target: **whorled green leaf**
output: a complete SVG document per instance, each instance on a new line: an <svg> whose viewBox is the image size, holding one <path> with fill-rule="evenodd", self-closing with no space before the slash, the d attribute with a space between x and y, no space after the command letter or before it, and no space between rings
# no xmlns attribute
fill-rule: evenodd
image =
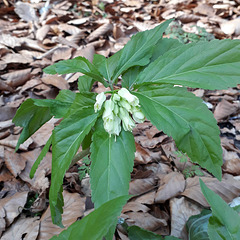
<svg viewBox="0 0 240 240"><path fill-rule="evenodd" d="M12 121L16 124L14 125L23 127L23 129L18 141L16 148L16 152L17 151L20 145L24 142L35 132L45 123L53 116L50 113L50 109L47 107L39 107L34 104L34 100L32 99L28 99L23 103L22 103Z"/></svg>
<svg viewBox="0 0 240 240"><path fill-rule="evenodd" d="M58 225L61 225L60 216L57 215L62 212L62 206L58 200L60 197L60 190L63 182L63 178L66 171L69 167L73 158L80 146L80 145L85 137L89 132L95 123L99 113L95 113L93 107L80 109L66 118L55 128L53 132L52 143L52 172L50 192L50 206L52 214L53 222Z"/></svg>
<svg viewBox="0 0 240 240"><path fill-rule="evenodd" d="M152 63L141 73L136 81L136 85L135 88L142 84L146 84L159 83L164 84L168 83L196 88L201 88L214 90L215 89L223 89L236 86L239 82L240 76L240 40L231 40L227 39L225 40L214 40L210 42L202 42L187 44L173 49L167 52Z"/></svg>
<svg viewBox="0 0 240 240"><path fill-rule="evenodd" d="M52 134L46 143L37 159L34 163L32 167L29 175L31 179L33 178L36 171L43 158L44 158L49 150L50 146L52 142Z"/></svg>
<svg viewBox="0 0 240 240"><path fill-rule="evenodd" d="M231 239L232 240L236 240L240 239L240 217L237 212L233 209L219 196L207 187L201 179L200 180L200 184L202 192L210 206L211 206L212 212L212 217L210 217L209 222L208 229L208 233L211 240L227 240Z"/></svg>
<svg viewBox="0 0 240 240"><path fill-rule="evenodd" d="M131 92L139 98L142 111L145 115L159 130L163 130L166 134L173 137L179 150L187 154L193 162L197 162L198 164L212 173L219 179L221 179L222 151L220 144L219 130L216 121L211 113L201 99L196 97L195 95L189 92L184 88L178 87L174 87L171 85L162 85L158 86L151 86L140 89L138 92Z"/></svg>
<svg viewBox="0 0 240 240"><path fill-rule="evenodd" d="M61 232L58 236L54 236L51 240L67 240L65 239L73 240L77 240L81 239L85 240L97 240L97 239L101 240L107 233L109 229L109 226L112 226L112 224L117 218L120 214L123 206L129 198L129 196L121 196L107 202L92 212L81 220L74 223L67 229Z"/></svg>
<svg viewBox="0 0 240 240"><path fill-rule="evenodd" d="M106 82L98 71L95 66L90 63L86 58L80 56L73 59L66 60L60 61L44 69L43 71L48 74L64 74L80 72L96 80L97 81L101 82L105 85L103 86L107 86L107 84Z"/></svg>
<svg viewBox="0 0 240 240"><path fill-rule="evenodd" d="M115 80L118 76L128 69L133 66L144 66L148 64L153 53L154 48L155 44L162 38L163 31L164 32L169 24L172 20L168 20L153 29L142 32L140 32L133 36L131 39L124 47L121 51L122 51L115 70L114 73L113 79Z"/></svg>
<svg viewBox="0 0 240 240"><path fill-rule="evenodd" d="M129 185L130 177L130 173L133 168L134 157L135 147L135 143L134 138L131 132L121 131L120 135L115 138L115 136L111 136L104 130L102 121L99 122L93 135L92 142L90 150L91 154L91 159L90 180L92 192L92 200L94 203L95 208L97 208L106 202L110 200L119 196L128 194Z"/></svg>
<svg viewBox="0 0 240 240"><path fill-rule="evenodd" d="M80 93L85 92L89 92L91 89L94 82L94 80L90 77L86 75L82 75L84 76L80 76L78 79L78 88Z"/></svg>
<svg viewBox="0 0 240 240"><path fill-rule="evenodd" d="M212 215L212 212L209 210L204 209L200 214L192 216L188 219L186 226L187 226L189 240L209 240L208 231L208 225L209 219Z"/></svg>

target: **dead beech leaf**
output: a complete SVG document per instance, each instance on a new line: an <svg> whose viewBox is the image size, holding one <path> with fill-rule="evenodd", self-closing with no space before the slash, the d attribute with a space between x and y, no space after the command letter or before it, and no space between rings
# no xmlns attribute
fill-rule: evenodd
<svg viewBox="0 0 240 240"><path fill-rule="evenodd" d="M146 178L144 179L136 179L130 182L129 193L131 195L136 195L145 193L149 191L150 190L154 189L156 185L156 182L154 178Z"/></svg>
<svg viewBox="0 0 240 240"><path fill-rule="evenodd" d="M113 30L113 25L110 23L106 23L102 25L90 34L87 38L88 41L91 42L99 38L99 37L104 35L109 32Z"/></svg>
<svg viewBox="0 0 240 240"><path fill-rule="evenodd" d="M234 175L240 175L240 159L237 153L238 152L228 151L224 149L223 150L223 158L225 161L223 165L223 171Z"/></svg>
<svg viewBox="0 0 240 240"><path fill-rule="evenodd" d="M55 62L61 60L66 60L71 58L72 53L72 49L68 47L60 47L56 49L53 53L52 58L52 62Z"/></svg>
<svg viewBox="0 0 240 240"><path fill-rule="evenodd" d="M6 217L5 215L6 226L9 226L14 220L21 212L23 210L24 206L26 203L28 195L28 192L19 192L13 195L14 196L4 198L0 200L0 209L3 208L5 212Z"/></svg>
<svg viewBox="0 0 240 240"><path fill-rule="evenodd" d="M0 182L12 181L10 180L14 178L14 177L10 172L4 165L0 170Z"/></svg>
<svg viewBox="0 0 240 240"><path fill-rule="evenodd" d="M6 91L13 92L14 91L12 87L11 87L6 83L2 80L0 78L0 91Z"/></svg>
<svg viewBox="0 0 240 240"><path fill-rule="evenodd" d="M230 103L230 102L223 99L216 107L214 112L214 116L217 121L223 120L224 119L228 117L233 114L237 113L237 112L240 108L240 104L238 103Z"/></svg>
<svg viewBox="0 0 240 240"><path fill-rule="evenodd" d="M69 89L69 85L67 81L62 77L57 75L48 75L46 76L46 75L40 79L44 82L43 83L51 85L57 87L57 88L62 90L63 89Z"/></svg>
<svg viewBox="0 0 240 240"><path fill-rule="evenodd" d="M231 20L221 23L220 26L221 30L226 34L231 35L233 34L238 35L240 34L240 19L238 18Z"/></svg>
<svg viewBox="0 0 240 240"><path fill-rule="evenodd" d="M18 1L15 5L15 9L14 10L17 15L22 19L28 22L32 21L36 21L37 19L37 18L34 8L29 4Z"/></svg>
<svg viewBox="0 0 240 240"><path fill-rule="evenodd" d="M38 29L36 33L36 39L41 40L39 41L43 41L47 35L47 34L50 30L50 26L48 25L44 25Z"/></svg>
<svg viewBox="0 0 240 240"><path fill-rule="evenodd" d="M160 219L155 217L148 213L144 212L129 212L125 214L129 217L126 221L130 226L133 225L135 225L150 231L154 231L163 226L167 226L167 223L165 219Z"/></svg>
<svg viewBox="0 0 240 240"><path fill-rule="evenodd" d="M240 186L239 181L235 180L233 176L225 174L221 182L214 178L208 177L201 177L201 178L207 186L209 188L219 195L225 201L228 203L231 201L240 194ZM197 202L203 206L205 207L209 207L209 205L206 200L201 191L200 185L199 182L199 177L195 176L194 178L188 178L186 181L186 186L185 190L181 195L185 196Z"/></svg>
<svg viewBox="0 0 240 240"><path fill-rule="evenodd" d="M1 240L10 240L8 239L20 240L24 239L25 240L36 240L38 235L39 227L40 222L38 217L30 218L29 218L22 217L12 224L2 236Z"/></svg>
<svg viewBox="0 0 240 240"><path fill-rule="evenodd" d="M170 172L172 173L167 174L161 178L160 179L160 187L159 187L155 197L155 202L158 203L163 203L167 200L176 196L183 192L185 187L185 181L184 176L180 173L174 172Z"/></svg>
<svg viewBox="0 0 240 240"><path fill-rule="evenodd" d="M2 60L6 63L23 63L21 64L31 63L33 60L33 58L28 56L26 56L16 53L10 53L6 54L3 58L2 56Z"/></svg>
<svg viewBox="0 0 240 240"><path fill-rule="evenodd" d="M201 210L201 208L197 205L187 200L183 197L179 199L177 197L170 200L171 221L171 235L183 239L187 239L187 233L185 227L185 225L190 216L199 214Z"/></svg>
<svg viewBox="0 0 240 240"><path fill-rule="evenodd" d="M57 26L59 27L58 28L60 31L64 31L70 34L71 35L79 34L79 33L83 31L78 28L78 27L67 24L61 24Z"/></svg>
<svg viewBox="0 0 240 240"><path fill-rule="evenodd" d="M6 83L11 87L16 87L22 85L27 81L30 79L31 75L31 68L27 68L29 69L19 70L11 72L1 75L1 78L4 80L6 80Z"/></svg>
<svg viewBox="0 0 240 240"><path fill-rule="evenodd" d="M123 207L122 212L122 213L133 212L146 212L151 211L149 210L151 209L146 206L136 201L132 201L134 202L129 202Z"/></svg>
<svg viewBox="0 0 240 240"><path fill-rule="evenodd" d="M135 197L135 201L143 204L152 204L150 205L154 204L155 194L156 196L156 191L152 191L150 192L149 192L145 194L143 194L143 195L136 198Z"/></svg>
<svg viewBox="0 0 240 240"><path fill-rule="evenodd" d="M6 121L1 121L0 124L0 130L2 130L8 128L12 126L14 126L14 122L13 124L11 119Z"/></svg>
<svg viewBox="0 0 240 240"><path fill-rule="evenodd" d="M150 154L143 148L142 149L141 145L136 142L135 143L136 149L134 163L137 164L145 164L149 163L152 159Z"/></svg>
<svg viewBox="0 0 240 240"><path fill-rule="evenodd" d="M41 222L40 229L40 233L38 239L39 240L41 240L50 239L52 236L57 235L77 220L78 218L83 216L85 207L85 198L79 197L81 196L77 193L70 193L66 191L63 191L64 203L62 219L63 224L66 228L61 228L56 225L53 224L51 219L50 206L42 216L40 220Z"/></svg>
<svg viewBox="0 0 240 240"><path fill-rule="evenodd" d="M0 238L2 235L3 231L5 231L6 224L5 219L6 214L4 208L0 207Z"/></svg>
<svg viewBox="0 0 240 240"><path fill-rule="evenodd" d="M0 61L0 70L4 70L7 66L6 62L5 62L1 60ZM0 90L1 90L1 89L0 88Z"/></svg>
<svg viewBox="0 0 240 240"><path fill-rule="evenodd" d="M32 151L24 152L25 153L20 153L22 158L27 159L25 168L21 173L19 176L23 181L27 182L31 185L33 189L38 190L44 190L49 187L49 181L47 177L45 176L50 173L51 169L51 163L52 155L49 151L43 159L37 169L33 179L30 179L29 174L33 164L41 152L41 148L36 148Z"/></svg>
<svg viewBox="0 0 240 240"><path fill-rule="evenodd" d="M91 45L87 45L85 48L79 49L74 53L73 58L80 56L84 57L90 61L91 62L93 61L93 57L95 53L95 48Z"/></svg>
<svg viewBox="0 0 240 240"><path fill-rule="evenodd" d="M21 38L19 38L12 36L9 34L0 34L0 44L2 44L6 46L11 48L20 47L23 41Z"/></svg>
<svg viewBox="0 0 240 240"><path fill-rule="evenodd" d="M22 157L21 154L14 153L14 150L5 149L4 153L4 157L6 166L11 173L16 177L20 174L25 167L26 166L26 162L27 160Z"/></svg>

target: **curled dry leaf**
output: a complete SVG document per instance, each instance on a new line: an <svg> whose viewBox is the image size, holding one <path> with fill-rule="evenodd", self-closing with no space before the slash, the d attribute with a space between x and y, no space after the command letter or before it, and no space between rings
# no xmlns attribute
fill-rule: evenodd
<svg viewBox="0 0 240 240"><path fill-rule="evenodd" d="M9 34L0 34L0 44L4 45L11 48L20 47L23 41L21 38L19 38L12 36Z"/></svg>
<svg viewBox="0 0 240 240"><path fill-rule="evenodd" d="M42 216L40 220L41 222L40 229L40 233L38 239L39 240L41 240L50 239L52 236L57 235L77 220L78 218L83 216L85 207L85 198L80 197L80 195L76 193L68 193L67 191L63 191L64 203L62 219L64 227L66 228L61 228L56 225L55 226L52 222L50 211L50 206Z"/></svg>
<svg viewBox="0 0 240 240"><path fill-rule="evenodd" d="M155 194L156 196L156 191L153 191L149 192L145 194L143 194L143 195L136 198L135 201L143 204L154 204Z"/></svg>
<svg viewBox="0 0 240 240"><path fill-rule="evenodd" d="M145 164L149 163L152 159L150 154L143 148L142 149L141 145L136 142L135 143L136 147L135 158L134 163L137 164Z"/></svg>
<svg viewBox="0 0 240 240"><path fill-rule="evenodd" d="M4 80L6 80L6 83L11 87L16 87L22 85L27 81L30 79L31 75L31 68L27 68L29 69L19 70L11 72L1 75L1 78Z"/></svg>
<svg viewBox="0 0 240 240"><path fill-rule="evenodd" d="M59 25L58 26L58 27L60 31L64 31L70 34L71 35L79 34L79 33L83 31L78 28L78 27L67 24L61 24Z"/></svg>
<svg viewBox="0 0 240 240"><path fill-rule="evenodd" d="M107 33L113 30L113 25L110 23L106 23L102 25L90 34L87 38L88 41L91 42L97 39L101 36L103 36Z"/></svg>
<svg viewBox="0 0 240 240"><path fill-rule="evenodd" d="M39 226L40 222L38 217L30 218L25 218L21 217L23 218L18 219L15 223L11 225L3 235L1 239L2 240L7 240L11 239L18 240L24 239L25 240L36 240L39 233Z"/></svg>
<svg viewBox="0 0 240 240"><path fill-rule="evenodd" d="M47 75L46 77L46 75L40 79L46 84L52 85L62 90L63 89L69 89L69 85L67 81L62 77L57 75Z"/></svg>
<svg viewBox="0 0 240 240"><path fill-rule="evenodd" d="M2 58L3 61L8 64L9 63L19 63L23 64L30 63L33 61L33 58L29 56L25 56L17 53L9 53L7 54L3 57Z"/></svg>
<svg viewBox="0 0 240 240"><path fill-rule="evenodd" d="M170 200L171 221L171 235L183 239L187 239L187 233L185 227L185 225L190 216L199 214L201 210L201 208L197 205L187 200L183 197L179 199L177 197Z"/></svg>
<svg viewBox="0 0 240 240"><path fill-rule="evenodd" d="M36 33L36 39L40 40L41 42L44 38L45 40L45 38L50 30L50 26L48 25L44 25L38 29Z"/></svg>
<svg viewBox="0 0 240 240"><path fill-rule="evenodd" d="M122 213L133 212L146 212L151 211L149 210L151 209L146 206L136 201L132 201L134 202L128 202L123 208Z"/></svg>
<svg viewBox="0 0 240 240"><path fill-rule="evenodd" d="M0 206L0 236L1 238L2 234L6 227L5 217L6 215L4 208L1 208Z"/></svg>
<svg viewBox="0 0 240 240"><path fill-rule="evenodd" d="M12 124L12 120L8 120L6 121L1 121L0 124L0 130L2 130L8 128L15 125L14 124L13 122Z"/></svg>
<svg viewBox="0 0 240 240"><path fill-rule="evenodd" d="M224 22L220 24L221 29L225 34L232 35L232 34L239 35L240 33L240 19L238 18Z"/></svg>
<svg viewBox="0 0 240 240"><path fill-rule="evenodd" d="M28 192L19 192L13 195L14 196L4 198L0 200L0 209L2 208L5 212L5 216L4 219L6 222L6 226L9 226L14 220L22 211L27 200L28 194ZM2 210L0 210L0 212L2 212Z"/></svg>
<svg viewBox="0 0 240 240"><path fill-rule="evenodd" d="M133 225L135 225L150 231L154 231L163 226L167 226L167 223L165 219L160 219L155 217L148 213L144 212L130 212L125 214L129 217L126 221L130 226Z"/></svg>
<svg viewBox="0 0 240 240"><path fill-rule="evenodd" d="M37 18L34 8L29 4L18 1L15 5L15 9L14 10L17 15L22 19L28 22L32 21L36 21L37 19Z"/></svg>
<svg viewBox="0 0 240 240"><path fill-rule="evenodd" d="M214 112L214 116L217 121L223 120L224 119L228 117L233 114L237 113L238 110L239 112L240 107L240 103L230 103L230 102L223 99L216 107Z"/></svg>
<svg viewBox="0 0 240 240"><path fill-rule="evenodd" d="M18 141L19 136L13 135L11 135L6 138L0 140L0 145L1 145L11 148L15 149ZM25 151L27 151L29 146L30 145L34 142L33 141L31 137L27 139L24 143L20 145L19 149Z"/></svg>
<svg viewBox="0 0 240 240"><path fill-rule="evenodd" d="M237 153L238 152L228 151L224 149L223 150L223 158L225 161L223 167L223 171L234 175L240 175L240 159Z"/></svg>
<svg viewBox="0 0 240 240"><path fill-rule="evenodd" d="M151 190L155 188L156 186L156 182L154 178L147 178L143 179L136 179L130 182L129 193L131 195L136 195L146 193Z"/></svg>
<svg viewBox="0 0 240 240"><path fill-rule="evenodd" d="M6 83L2 80L0 78L0 91L6 91L13 92L14 91L12 87L11 87Z"/></svg>
<svg viewBox="0 0 240 240"><path fill-rule="evenodd" d="M156 194L155 201L157 203L163 203L167 200L176 196L183 192L185 188L185 181L184 176L180 173L174 172L172 172L160 178L160 184L161 184Z"/></svg>
<svg viewBox="0 0 240 240"><path fill-rule="evenodd" d="M14 150L11 150L5 149L4 153L4 157L5 163L9 171L16 177L21 173L24 168L25 168L27 159L23 158L21 154L18 154L14 153Z"/></svg>
<svg viewBox="0 0 240 240"><path fill-rule="evenodd" d="M209 188L219 195L224 200L228 203L229 202L240 194L240 186L239 181L235 180L231 175L227 175L225 174L221 182L214 178L208 177L200 177L207 186ZM188 178L186 181L186 186L185 190L181 195L185 196L197 202L203 206L205 207L209 207L209 205L206 200L201 191L201 189L199 183L199 177L195 176L194 178Z"/></svg>
<svg viewBox="0 0 240 240"><path fill-rule="evenodd" d="M95 53L95 49L94 46L90 45L87 45L85 48L79 49L74 53L73 58L80 56L84 57L90 61L91 62L93 61L93 57Z"/></svg>
<svg viewBox="0 0 240 240"><path fill-rule="evenodd" d="M68 47L60 47L56 49L53 53L52 58L52 62L55 62L61 60L66 60L71 58L72 53L72 49Z"/></svg>

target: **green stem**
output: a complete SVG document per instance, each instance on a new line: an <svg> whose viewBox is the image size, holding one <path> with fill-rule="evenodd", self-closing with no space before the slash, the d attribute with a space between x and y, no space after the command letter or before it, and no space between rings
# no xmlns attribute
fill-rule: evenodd
<svg viewBox="0 0 240 240"><path fill-rule="evenodd" d="M77 162L83 158L83 157L87 156L90 152L90 148L88 148L86 149L81 151L81 152L74 156L74 158L73 158L71 163L70 166L71 167Z"/></svg>

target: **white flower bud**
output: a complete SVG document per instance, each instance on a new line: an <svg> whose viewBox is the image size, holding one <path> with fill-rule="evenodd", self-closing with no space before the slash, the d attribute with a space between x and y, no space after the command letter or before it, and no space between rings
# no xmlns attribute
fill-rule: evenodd
<svg viewBox="0 0 240 240"><path fill-rule="evenodd" d="M96 101L94 105L94 108L95 112L99 111L101 108L103 104L106 99L106 95L105 97L104 92L101 93L96 96Z"/></svg>
<svg viewBox="0 0 240 240"><path fill-rule="evenodd" d="M132 109L132 116L135 121L139 123L143 123L145 121L145 117L141 110L139 109L141 108L135 107L133 108Z"/></svg>
<svg viewBox="0 0 240 240"><path fill-rule="evenodd" d="M123 127L125 131L133 131L131 130L135 127L135 123L134 122L127 111L127 110L121 107L120 106L119 116L122 121Z"/></svg>
<svg viewBox="0 0 240 240"><path fill-rule="evenodd" d="M104 105L105 109L103 113L103 120L108 119L109 119L109 118L113 120L113 116L114 102L110 99L106 101Z"/></svg>
<svg viewBox="0 0 240 240"><path fill-rule="evenodd" d="M129 112L131 112L131 105L124 99L122 99L119 103L120 106L124 108Z"/></svg>
<svg viewBox="0 0 240 240"><path fill-rule="evenodd" d="M115 103L119 101L120 101L120 96L117 94L113 94L112 99Z"/></svg>
<svg viewBox="0 0 240 240"><path fill-rule="evenodd" d="M130 105L134 106L138 106L139 104L139 99L135 96L130 93L126 88L123 88L118 91L118 95L120 96L127 101Z"/></svg>

